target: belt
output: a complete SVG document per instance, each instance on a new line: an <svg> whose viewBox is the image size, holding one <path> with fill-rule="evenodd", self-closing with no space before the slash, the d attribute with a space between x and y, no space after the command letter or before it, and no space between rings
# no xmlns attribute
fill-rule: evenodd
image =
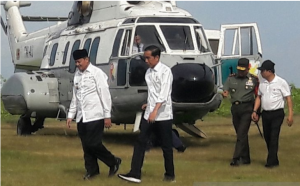
<svg viewBox="0 0 300 186"><path fill-rule="evenodd" d="M232 103L232 105L236 105L248 103L252 103L255 101L252 100L250 101L236 101Z"/></svg>
<svg viewBox="0 0 300 186"><path fill-rule="evenodd" d="M275 112L285 110L282 108L279 109L273 110L264 110L262 111L268 113Z"/></svg>

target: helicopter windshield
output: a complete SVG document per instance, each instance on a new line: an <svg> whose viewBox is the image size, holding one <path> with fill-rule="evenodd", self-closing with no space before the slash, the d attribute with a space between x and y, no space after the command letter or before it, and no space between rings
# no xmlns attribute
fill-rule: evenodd
<svg viewBox="0 0 300 186"><path fill-rule="evenodd" d="M161 51L165 51L165 47L162 40L161 40L160 36L157 31L154 25L143 25L141 26L137 26L136 29L134 37L133 47L132 50L132 54L143 52L146 47L151 45L155 45L159 47L160 47Z"/></svg>
<svg viewBox="0 0 300 186"><path fill-rule="evenodd" d="M179 25L161 25L157 26L151 25L138 25L136 29L133 40L132 54L143 52L146 47L150 45L155 45L161 48L162 51L165 51L165 44L172 50L197 50L203 53L211 51L207 43L204 32L201 26ZM157 29L161 30L162 35L160 35ZM192 33L192 32L194 32L194 37ZM193 42L194 39L197 42Z"/></svg>
<svg viewBox="0 0 300 186"><path fill-rule="evenodd" d="M171 50L194 50L194 47L192 38L190 28L189 26L178 26L174 25L168 26L163 25L165 26L160 26L160 27L169 46Z"/></svg>

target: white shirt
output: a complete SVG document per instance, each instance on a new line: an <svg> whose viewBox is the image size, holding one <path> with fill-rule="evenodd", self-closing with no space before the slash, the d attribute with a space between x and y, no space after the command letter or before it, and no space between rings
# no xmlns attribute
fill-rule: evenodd
<svg viewBox="0 0 300 186"><path fill-rule="evenodd" d="M132 50L132 54L136 54L139 53L138 49L140 49L140 52L144 52L143 51L144 44L142 43L139 44L139 48L136 43L133 43Z"/></svg>
<svg viewBox="0 0 300 186"><path fill-rule="evenodd" d="M78 70L75 72L73 90L73 95L68 114L68 118L74 118L76 114L76 122L78 123L82 117L83 122L88 122L102 119L111 117L111 98L107 81L108 79L107 75L100 69L96 67L90 63L86 70L82 72Z"/></svg>
<svg viewBox="0 0 300 186"><path fill-rule="evenodd" d="M269 111L284 108L284 98L291 95L290 89L288 84L285 80L280 77L276 75L275 75L274 79L270 82L269 82L265 79L264 78L261 84L260 82L258 93L261 97L261 105L263 110Z"/></svg>
<svg viewBox="0 0 300 186"><path fill-rule="evenodd" d="M170 68L160 62L158 62L156 66L153 69L151 68L148 69L145 75L145 79L148 87L148 94L147 107L145 111L144 118L144 119L148 120L150 114L154 109L157 103L162 103L162 104L157 113L157 115L155 121L160 121L173 119L172 101L171 96L172 88L173 76Z"/></svg>

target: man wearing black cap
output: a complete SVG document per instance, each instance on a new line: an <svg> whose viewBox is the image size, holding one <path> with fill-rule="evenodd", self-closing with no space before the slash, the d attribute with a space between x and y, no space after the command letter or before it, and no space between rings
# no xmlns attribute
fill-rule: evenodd
<svg viewBox="0 0 300 186"><path fill-rule="evenodd" d="M264 79L259 86L258 95L255 101L255 105L253 110L252 117L253 121L258 121L259 118L257 114L259 108L261 104L262 110L262 120L264 135L268 151L267 161L265 167L270 168L274 167L279 165L278 154L277 156L278 149L278 145L280 130L285 115L284 110L284 98L286 98L288 106L289 114L287 120L288 126L292 126L293 122L293 113L292 106L291 93L290 88L287 82L283 79L275 74L274 64L271 60L267 60L263 62L262 66L258 68L260 70L261 74Z"/></svg>
<svg viewBox="0 0 300 186"><path fill-rule="evenodd" d="M255 89L258 84L258 79L254 76L249 73L249 60L245 58L241 58L238 62L238 66L237 67L238 73L233 75L228 78L224 85L223 92L223 97L228 97L230 92L232 106L231 109L232 116L232 120L237 136L234 154L233 153L233 158L230 164L232 166L237 166L240 164L250 164L251 162L249 148L248 137L248 133L251 121L251 115L253 110L255 95Z"/></svg>
<svg viewBox="0 0 300 186"><path fill-rule="evenodd" d="M76 116L78 134L81 140L84 153L85 167L87 172L83 179L89 179L99 174L99 166L96 159L103 161L106 165L110 167L109 176L113 176L118 170L122 160L111 154L102 143L102 139L104 127L108 128L111 127L111 98L107 82L107 75L100 69L90 63L87 51L84 49L82 50L77 50L73 52L73 57L76 63L77 69L74 76L73 95L68 114L67 125L70 129L70 124L73 118Z"/></svg>

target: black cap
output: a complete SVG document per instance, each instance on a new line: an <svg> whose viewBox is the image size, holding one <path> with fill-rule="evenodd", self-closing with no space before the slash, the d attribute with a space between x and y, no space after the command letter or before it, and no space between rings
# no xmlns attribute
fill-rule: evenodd
<svg viewBox="0 0 300 186"><path fill-rule="evenodd" d="M260 71L265 70L274 70L274 68L275 64L270 60L267 60L263 62L261 66L262 67L258 67L258 70L262 70Z"/></svg>
<svg viewBox="0 0 300 186"><path fill-rule="evenodd" d="M76 50L73 52L73 56L74 60L79 60L77 59L88 57L88 53L87 53L86 49L81 49L83 50Z"/></svg>
<svg viewBox="0 0 300 186"><path fill-rule="evenodd" d="M238 60L238 64L237 69L240 70L245 70L249 68L249 60L246 58L242 58Z"/></svg>

